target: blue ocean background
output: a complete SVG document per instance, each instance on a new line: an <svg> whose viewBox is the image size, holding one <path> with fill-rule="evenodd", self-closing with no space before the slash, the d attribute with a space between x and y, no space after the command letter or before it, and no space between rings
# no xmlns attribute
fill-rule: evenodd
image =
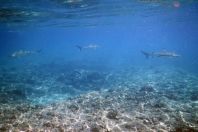
<svg viewBox="0 0 198 132"><path fill-rule="evenodd" d="M148 2L139 7L139 5L137 10L125 11L123 15L113 16L94 17L86 20L79 18L72 20L73 24L67 24L66 22L61 25L61 22L57 22L58 24L54 26L36 26L40 24L28 24L24 27L19 25L19 27L16 26L6 27L2 24L1 35L1 57L10 54L16 50L23 49L42 49L43 55L34 60L40 59L41 62L43 57L52 58L56 59L60 58L66 60L81 60L85 61L92 60L107 61L101 63L109 63L113 65L121 63L125 63L125 65L149 65L147 64L156 65L164 65L169 64L186 68L186 69L196 71L197 63L197 36L198 28L196 24L198 20L197 15L197 2L184 4L180 8L168 7L157 7L160 6ZM167 59L157 59L145 60L144 56L142 56L140 52L141 50L152 51L160 51L165 50L179 52L182 56L179 60L172 59L167 61ZM87 45L90 44L96 44L102 46L96 51L86 51L84 54L77 51L74 46L77 45ZM147 10L141 11L148 6ZM89 11L85 13L89 15ZM44 18L48 20L48 17ZM62 20L63 22L68 20ZM100 10L98 12L100 15ZM101 10L101 12L105 9Z"/></svg>
<svg viewBox="0 0 198 132"><path fill-rule="evenodd" d="M198 57L198 2L193 0L189 1L182 0L154 1L141 0L134 1L128 0L124 1L118 0L103 0L99 1L81 0L50 0L32 1L22 0L21 2L13 1L2 1L0 4L0 62L1 72L0 74L2 89L0 93L3 98L5 89L13 88L16 82L23 82L26 78L28 85L24 84L25 89L31 83L33 88L45 88L44 84L48 87L55 85L58 89L47 90L43 93L32 91L25 90L20 83L20 88L26 92L17 91L13 94L6 93L6 99L0 99L5 104L13 104L8 106L14 109L13 105L19 97L21 102L35 105L42 105L37 109L50 106L54 103L58 103L68 101L68 96L64 97L69 93L69 100L80 98L87 95L89 97L91 92L101 92L101 97L106 96L102 91L115 89L115 91L121 87L136 87L133 90L144 88L166 90L166 84L159 86L162 78L166 78L170 80L171 84L180 83L171 87L172 93L185 93L188 95L181 95L176 104L182 103L195 106L189 113L195 115L193 119L185 118L188 122L192 121L193 127L196 132L198 126L196 117L198 112L197 97ZM79 84L82 80L76 80L77 84L70 84L75 87L80 91L75 92L67 90L63 92L59 88L59 80L65 84L66 73L74 70L78 72L75 74L87 74L94 71L96 79L103 79L103 75L116 76L107 85L102 83L100 89L100 81L96 80L83 84ZM145 51L150 53L163 51L174 52L182 56L177 58L165 57L154 57L146 58L140 51ZM41 53L15 58L10 57L13 53L20 50L35 51L41 50ZM96 49L83 49L81 52L75 45L86 46L91 44L100 46ZM124 78L125 74L128 77L136 76L133 78L141 76L139 81ZM186 82L190 77L196 80ZM1 126L5 125L5 121L0 122ZM190 126L182 131L191 130ZM128 81L119 82L120 78ZM0 126L0 131L6 130ZM21 101L20 95L25 96ZM8 130L15 130L15 127L13 127ZM124 129L121 131L134 131ZM187 99L182 101L182 96ZM189 93L195 93L192 97ZM18 96L10 100L14 95ZM145 101L148 96L144 95ZM7 82L4 83L4 76ZM61 84L60 87L67 87ZM117 97L115 102L120 100ZM137 82L140 86L135 86ZM54 77L55 81L50 80ZM159 76L157 80L155 75ZM87 129L84 131L93 131ZM189 98L193 99L188 102ZM76 127L74 130L79 131ZM181 130L178 128L174 131ZM118 73L121 75L119 79ZM61 76L56 80L57 76ZM31 121L27 122L31 125ZM48 127L52 130L52 126ZM123 91L128 90L123 88ZM3 104L1 109L4 109ZM132 84L126 84L127 82Z"/></svg>

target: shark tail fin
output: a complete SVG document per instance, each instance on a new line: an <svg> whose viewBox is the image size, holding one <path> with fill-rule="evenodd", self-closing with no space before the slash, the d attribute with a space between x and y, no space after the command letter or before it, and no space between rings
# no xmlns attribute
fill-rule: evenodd
<svg viewBox="0 0 198 132"><path fill-rule="evenodd" d="M150 54L144 51L141 51L141 53L147 58L145 59L149 59L150 55Z"/></svg>
<svg viewBox="0 0 198 132"><path fill-rule="evenodd" d="M83 47L78 45L75 45L75 47L79 49L81 52L83 48Z"/></svg>

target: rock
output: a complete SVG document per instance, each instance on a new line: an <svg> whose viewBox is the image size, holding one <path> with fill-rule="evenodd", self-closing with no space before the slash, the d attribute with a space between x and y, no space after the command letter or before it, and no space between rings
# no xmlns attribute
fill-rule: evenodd
<svg viewBox="0 0 198 132"><path fill-rule="evenodd" d="M112 110L108 112L106 116L107 118L117 120L118 118L117 119L118 112L116 110Z"/></svg>
<svg viewBox="0 0 198 132"><path fill-rule="evenodd" d="M146 85L140 88L142 89L138 90L141 92L154 92L155 90L152 86Z"/></svg>
<svg viewBox="0 0 198 132"><path fill-rule="evenodd" d="M135 131L142 132L146 132L147 130L146 126L138 122L129 122L127 123L126 123L122 125L121 124L122 131Z"/></svg>
<svg viewBox="0 0 198 132"><path fill-rule="evenodd" d="M104 79L102 75L97 72L91 72L93 73L88 73L86 77L88 79L86 80L94 81L99 80L103 80Z"/></svg>
<svg viewBox="0 0 198 132"><path fill-rule="evenodd" d="M5 126L3 125L4 126L0 126L0 131L3 132L7 132L9 130L5 124Z"/></svg>
<svg viewBox="0 0 198 132"><path fill-rule="evenodd" d="M23 131L28 131L30 129L30 125L26 122L22 122L24 123L20 124L19 129Z"/></svg>
<svg viewBox="0 0 198 132"><path fill-rule="evenodd" d="M68 79L72 81L73 82L78 81L82 79L82 73L78 71L74 70L76 71L73 71L69 74Z"/></svg>
<svg viewBox="0 0 198 132"><path fill-rule="evenodd" d="M6 94L2 93L0 93L0 98L1 96L0 101L0 103L5 104L9 102L8 97Z"/></svg>
<svg viewBox="0 0 198 132"><path fill-rule="evenodd" d="M26 78L25 83L31 85L36 85L36 83L37 85L36 80L32 79L27 79Z"/></svg>
<svg viewBox="0 0 198 132"><path fill-rule="evenodd" d="M24 97L26 97L25 92L24 90L20 89L14 89L16 90L12 90L11 93L12 94L22 97L26 98Z"/></svg>
<svg viewBox="0 0 198 132"><path fill-rule="evenodd" d="M48 121L48 122L43 123L43 126L46 127L54 127L54 123L53 125L52 123Z"/></svg>
<svg viewBox="0 0 198 132"><path fill-rule="evenodd" d="M177 94L173 93L168 93L164 95L165 97L171 100L173 100L177 101L179 98Z"/></svg>
<svg viewBox="0 0 198 132"><path fill-rule="evenodd" d="M65 74L58 76L56 79L56 81L61 83L65 83L66 79L67 78L63 75Z"/></svg>
<svg viewBox="0 0 198 132"><path fill-rule="evenodd" d="M112 129L112 132L123 132L119 129L121 128L115 127Z"/></svg>
<svg viewBox="0 0 198 132"><path fill-rule="evenodd" d="M168 108L168 107L165 101L161 99L160 100L156 100L153 105L153 107L158 108Z"/></svg>
<svg viewBox="0 0 198 132"><path fill-rule="evenodd" d="M198 101L198 91L194 91L196 92L191 93L191 98L190 96L191 101Z"/></svg>
<svg viewBox="0 0 198 132"><path fill-rule="evenodd" d="M198 129L193 128L189 127L185 126L187 127L182 126L184 127L180 126L182 127L176 127L175 130L171 131L172 132L198 132Z"/></svg>
<svg viewBox="0 0 198 132"><path fill-rule="evenodd" d="M76 112L78 109L79 111L79 109L78 105L72 104L73 105L69 105L68 107L72 112Z"/></svg>
<svg viewBox="0 0 198 132"><path fill-rule="evenodd" d="M91 125L90 130L92 132L100 132L101 128L96 124L92 124L94 125Z"/></svg>
<svg viewBox="0 0 198 132"><path fill-rule="evenodd" d="M58 128L57 126L58 132L65 132L64 127L62 126L58 126Z"/></svg>

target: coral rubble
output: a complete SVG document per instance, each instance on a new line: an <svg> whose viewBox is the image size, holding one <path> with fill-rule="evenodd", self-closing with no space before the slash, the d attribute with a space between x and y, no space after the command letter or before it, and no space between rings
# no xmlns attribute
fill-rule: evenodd
<svg viewBox="0 0 198 132"><path fill-rule="evenodd" d="M76 68L72 70L55 70L41 71L37 70L38 73L26 72L17 73L17 69L10 73L8 69L4 71L5 76L0 76L3 81L1 81L0 116L0 131L4 132L9 131L36 131L40 132L49 130L52 131L62 132L67 131L85 132L89 131L94 132L102 132L106 131L113 132L133 132L152 132L157 131L164 132L168 131L175 132L198 132L198 112L197 91L193 88L198 85L198 78L190 73L178 72L174 69L159 69L160 72L156 72L151 69L145 69L135 68L131 71L127 69L123 69L119 71L109 72L100 72L92 70L87 70ZM31 79L26 79L27 77L31 77ZM12 75L16 75L15 79Z"/></svg>

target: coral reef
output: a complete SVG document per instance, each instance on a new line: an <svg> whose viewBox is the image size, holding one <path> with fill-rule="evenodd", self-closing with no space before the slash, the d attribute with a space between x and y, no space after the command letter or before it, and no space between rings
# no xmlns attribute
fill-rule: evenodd
<svg viewBox="0 0 198 132"><path fill-rule="evenodd" d="M34 67L32 72L28 67L28 73L25 69L18 74L18 68L11 72L8 68L1 73L5 75L0 77L3 81L0 82L0 94L2 95L0 99L0 131L4 132L11 131L35 131L39 132L48 131L54 131L61 132L68 131L85 132L89 131L94 132L134 132L153 132L157 131L164 132L168 131L173 132L198 132L198 107L196 87L198 84L198 78L192 74L181 70L162 68L157 69L143 68L128 68L110 72L83 69L79 67L73 67L66 70L60 66L60 70L47 68L42 71ZM58 67L54 63L53 67ZM30 80L26 80L29 76Z"/></svg>

